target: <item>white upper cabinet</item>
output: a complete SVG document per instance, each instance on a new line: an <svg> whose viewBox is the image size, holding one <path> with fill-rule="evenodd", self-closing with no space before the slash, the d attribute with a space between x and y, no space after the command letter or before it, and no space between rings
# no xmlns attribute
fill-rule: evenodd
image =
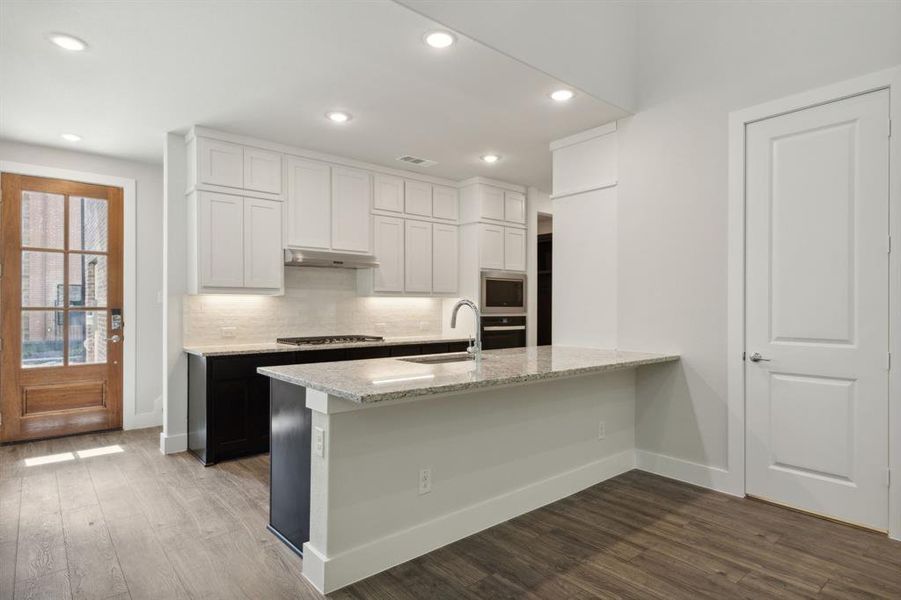
<svg viewBox="0 0 901 600"><path fill-rule="evenodd" d="M458 289L458 226L435 223L433 227L433 271L432 275L433 281L432 292L437 293L456 293Z"/></svg>
<svg viewBox="0 0 901 600"><path fill-rule="evenodd" d="M237 188L242 188L244 184L244 165L243 146L236 144L202 137L197 140L198 179L200 183Z"/></svg>
<svg viewBox="0 0 901 600"><path fill-rule="evenodd" d="M282 194L282 154L251 147L243 147L244 181L243 185L244 189L274 194Z"/></svg>
<svg viewBox="0 0 901 600"><path fill-rule="evenodd" d="M403 219L399 218L376 215L373 218L373 231L374 253L380 267L373 269L373 276L372 289L377 292L402 292L404 288L404 235L405 223Z"/></svg>
<svg viewBox="0 0 901 600"><path fill-rule="evenodd" d="M409 220L405 220L405 292L420 292L428 293L432 291L432 224L428 222Z"/></svg>
<svg viewBox="0 0 901 600"><path fill-rule="evenodd" d="M398 177L380 174L374 175L373 192L373 208L379 210L401 213L404 211L404 180Z"/></svg>
<svg viewBox="0 0 901 600"><path fill-rule="evenodd" d="M512 271L526 271L526 239L525 230L516 228L504 227L504 269Z"/></svg>
<svg viewBox="0 0 901 600"><path fill-rule="evenodd" d="M485 219L498 220L502 221L505 217L505 210L504 191L500 189L485 185L482 185L480 190L481 200L481 207L480 216Z"/></svg>
<svg viewBox="0 0 901 600"><path fill-rule="evenodd" d="M459 216L459 206L458 193L457 189L446 186L433 185L432 210L432 214L435 218L456 221Z"/></svg>
<svg viewBox="0 0 901 600"><path fill-rule="evenodd" d="M409 214L432 217L432 185L424 182L412 180L405 180L405 212Z"/></svg>
<svg viewBox="0 0 901 600"><path fill-rule="evenodd" d="M244 198L243 209L244 213L243 228L244 266L243 287L278 289L282 287L284 270L283 263L281 234L282 222L282 203L277 201L251 198Z"/></svg>
<svg viewBox="0 0 901 600"><path fill-rule="evenodd" d="M504 226L499 226L483 224L479 226L479 259L480 267L484 269L490 269L503 270L505 266L504 258L505 242Z"/></svg>
<svg viewBox="0 0 901 600"><path fill-rule="evenodd" d="M342 167L332 167L332 222L331 226L332 236L331 245L333 250L353 252L371 252L370 233L370 220L369 211L371 195L371 178L369 172Z"/></svg>
<svg viewBox="0 0 901 600"><path fill-rule="evenodd" d="M516 223L525 223L526 218L525 203L525 195L519 192L504 191L504 220Z"/></svg>
<svg viewBox="0 0 901 600"><path fill-rule="evenodd" d="M287 158L286 163L287 176L286 213L286 246L291 247L329 249L331 244L331 168L327 164L293 158Z"/></svg>
<svg viewBox="0 0 901 600"><path fill-rule="evenodd" d="M243 248L244 234L244 199L237 196L208 192L201 192L199 198L199 204L197 217L197 253L199 261L199 287L240 288L244 287L244 252Z"/></svg>

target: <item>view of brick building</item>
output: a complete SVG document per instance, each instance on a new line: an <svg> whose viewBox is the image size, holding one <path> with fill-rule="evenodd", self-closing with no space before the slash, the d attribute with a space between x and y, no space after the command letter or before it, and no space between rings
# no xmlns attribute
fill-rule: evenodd
<svg viewBox="0 0 901 600"><path fill-rule="evenodd" d="M51 366L64 364L64 328L68 328L68 364L105 362L106 353L107 317L107 259L106 255L107 221L107 201L25 191L22 200L22 360L23 366ZM66 229L66 212L68 208L68 233ZM105 310L85 310L85 308L97 308Z"/></svg>

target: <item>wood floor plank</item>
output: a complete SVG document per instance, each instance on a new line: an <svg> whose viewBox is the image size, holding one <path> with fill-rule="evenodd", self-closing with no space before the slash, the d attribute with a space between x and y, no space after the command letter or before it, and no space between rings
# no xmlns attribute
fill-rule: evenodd
<svg viewBox="0 0 901 600"><path fill-rule="evenodd" d="M67 552L69 577L72 595L76 599L105 598L129 592L99 504L95 504L70 511L63 511L63 526Z"/></svg>
<svg viewBox="0 0 901 600"><path fill-rule="evenodd" d="M141 513L113 520L107 519L107 525L130 596L135 600L153 600L159 598L178 600L189 597L148 521Z"/></svg>
<svg viewBox="0 0 901 600"><path fill-rule="evenodd" d="M38 581L54 573L67 570L67 564L56 474L51 471L22 478L21 498L16 556L15 578L17 590L39 589Z"/></svg>
<svg viewBox="0 0 901 600"><path fill-rule="evenodd" d="M17 581L14 598L16 600L63 600L71 598L70 586L67 571L63 570L38 578L21 581Z"/></svg>

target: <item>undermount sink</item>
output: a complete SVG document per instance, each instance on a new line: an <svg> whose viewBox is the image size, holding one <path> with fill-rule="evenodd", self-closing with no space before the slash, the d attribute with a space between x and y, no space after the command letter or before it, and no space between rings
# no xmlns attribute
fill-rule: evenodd
<svg viewBox="0 0 901 600"><path fill-rule="evenodd" d="M425 364L437 364L468 361L474 360L474 356L466 352L462 353L458 353L427 356L421 356L398 359L407 362Z"/></svg>

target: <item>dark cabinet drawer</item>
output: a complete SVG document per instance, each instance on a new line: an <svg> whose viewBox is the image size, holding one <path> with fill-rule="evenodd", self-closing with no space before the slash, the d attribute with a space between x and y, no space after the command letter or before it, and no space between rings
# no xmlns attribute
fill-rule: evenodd
<svg viewBox="0 0 901 600"><path fill-rule="evenodd" d="M347 349L347 360L357 360L379 358L390 357L390 348L386 346L378 346L374 347L353 348Z"/></svg>

